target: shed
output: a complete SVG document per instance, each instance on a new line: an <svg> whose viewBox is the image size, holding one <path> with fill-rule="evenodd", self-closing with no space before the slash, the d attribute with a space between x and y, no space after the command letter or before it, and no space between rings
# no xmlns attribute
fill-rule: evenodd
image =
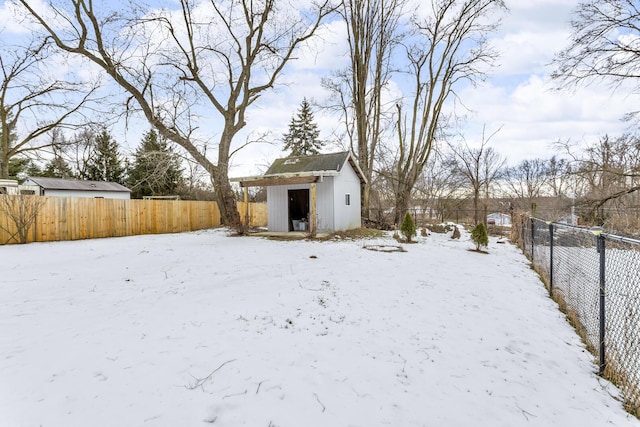
<svg viewBox="0 0 640 427"><path fill-rule="evenodd" d="M308 231L313 235L319 232L333 232L359 228L361 224L361 185L367 181L352 153L347 151L335 153L281 158L274 161L264 175L233 179L245 189L245 199L247 194L246 188L253 186L267 187L268 231L273 232Z"/></svg>
<svg viewBox="0 0 640 427"><path fill-rule="evenodd" d="M28 177L22 185L35 186L39 188L39 195L43 196L66 197L103 198L122 199L130 199L131 190L120 184L113 182L93 181L55 178L35 177Z"/></svg>

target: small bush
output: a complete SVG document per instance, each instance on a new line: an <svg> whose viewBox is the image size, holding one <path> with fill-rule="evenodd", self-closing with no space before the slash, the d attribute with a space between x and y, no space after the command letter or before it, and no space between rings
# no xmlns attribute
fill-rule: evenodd
<svg viewBox="0 0 640 427"><path fill-rule="evenodd" d="M487 230L484 223L480 222L475 226L471 232L471 237L476 246L476 250L480 250L481 247L488 247L488 235Z"/></svg>
<svg viewBox="0 0 640 427"><path fill-rule="evenodd" d="M413 219L409 212L407 212L401 225L400 230L403 235L406 239L407 242L411 242L414 235L416 235L416 227Z"/></svg>

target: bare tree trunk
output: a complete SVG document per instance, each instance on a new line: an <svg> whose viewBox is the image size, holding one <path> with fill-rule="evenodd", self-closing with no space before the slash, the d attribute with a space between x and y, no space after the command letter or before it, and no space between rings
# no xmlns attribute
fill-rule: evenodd
<svg viewBox="0 0 640 427"><path fill-rule="evenodd" d="M9 161L8 156L4 155L4 151L0 150L0 179L9 179Z"/></svg>
<svg viewBox="0 0 640 427"><path fill-rule="evenodd" d="M476 225L480 222L479 207L479 202L480 196L479 187L475 187L477 188L474 188L473 200L474 218L474 224L477 224Z"/></svg>
<svg viewBox="0 0 640 427"><path fill-rule="evenodd" d="M366 183L362 183L361 186L361 216L368 219L370 216L370 202L371 184L370 180Z"/></svg>
<svg viewBox="0 0 640 427"><path fill-rule="evenodd" d="M405 215L409 208L409 203L411 199L411 187L407 185L399 185L396 191L395 200L394 225L399 225L401 224Z"/></svg>
<svg viewBox="0 0 640 427"><path fill-rule="evenodd" d="M387 129L385 106L382 101L384 89L391 76L391 56L399 41L398 25L406 0L342 0L340 12L347 26L347 39L350 51L350 63L348 68L338 74L336 79L326 79L323 84L334 93L338 103L336 107L342 114L352 150L355 154L359 165L367 181L361 187L361 215L368 219L371 195L371 188L374 178L374 169L376 150L383 134Z"/></svg>
<svg viewBox="0 0 640 427"><path fill-rule="evenodd" d="M230 184L226 171L222 168L217 168L212 174L214 184L214 188L223 225L233 227L238 227L241 223L240 213L238 212L235 194Z"/></svg>
<svg viewBox="0 0 640 427"><path fill-rule="evenodd" d="M212 178L214 182L214 186L222 221L224 225L238 228L241 224L241 218L237 209L236 196L230 183L228 177L228 169L229 149L233 135L225 130L221 137L220 147L218 153L218 162L217 166L212 166L210 170ZM232 128L232 126L225 126L226 129Z"/></svg>

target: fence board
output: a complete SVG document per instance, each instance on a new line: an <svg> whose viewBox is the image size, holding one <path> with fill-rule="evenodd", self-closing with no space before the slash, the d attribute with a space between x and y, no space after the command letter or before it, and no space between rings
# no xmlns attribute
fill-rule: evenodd
<svg viewBox="0 0 640 427"><path fill-rule="evenodd" d="M29 242L38 242L124 236L146 234L175 233L215 227L220 225L220 213L216 202L203 201L155 200L136 200L81 198L43 197L44 203L29 233ZM250 222L251 226L265 226L267 222L267 208L265 203L249 203ZM17 243L10 238L16 231L15 227L6 215L0 211L0 244ZM244 203L240 202L237 206L242 218L244 215ZM0 195L0 197L17 197L13 196Z"/></svg>

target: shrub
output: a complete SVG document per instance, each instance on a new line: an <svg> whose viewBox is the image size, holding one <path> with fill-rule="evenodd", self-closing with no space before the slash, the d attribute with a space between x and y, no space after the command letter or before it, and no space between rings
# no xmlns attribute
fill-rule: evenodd
<svg viewBox="0 0 640 427"><path fill-rule="evenodd" d="M29 236L29 232L36 220L36 219L46 200L42 197L33 195L4 195L0 194L0 216L7 217L6 226L0 223L0 230L7 232L10 236L6 242L0 242L0 244L7 243L12 240L18 243L23 244L27 243Z"/></svg>
<svg viewBox="0 0 640 427"><path fill-rule="evenodd" d="M471 232L471 237L476 246L476 250L480 250L481 247L488 247L488 235L487 230L484 223L480 222L475 226Z"/></svg>
<svg viewBox="0 0 640 427"><path fill-rule="evenodd" d="M413 219L409 212L407 212L401 225L400 230L405 238L407 242L411 242L414 235L416 235L416 227Z"/></svg>

